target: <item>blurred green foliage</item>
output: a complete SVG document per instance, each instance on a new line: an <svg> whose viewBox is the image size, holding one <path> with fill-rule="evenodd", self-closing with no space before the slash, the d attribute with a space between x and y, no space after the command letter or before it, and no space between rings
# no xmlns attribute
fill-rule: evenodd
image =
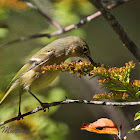
<svg viewBox="0 0 140 140"><path fill-rule="evenodd" d="M5 93L5 90L11 80L21 67L29 60L32 55L47 44L56 39L60 37L71 35L76 35L81 37L86 40L91 47L91 53L95 61L109 65L118 66L125 64L123 63L134 59L126 49L121 47L122 45L118 37L113 33L111 29L105 21L105 20L100 17L99 19L94 21L95 22L90 22L83 27L64 34L59 36L48 39L46 38L42 38L14 44L0 50L0 95L1 99ZM34 139L41 140L65 140L72 139L78 135L78 139L84 139L96 138L97 135L93 135L85 133L85 135L80 132L77 133L77 128L80 131L80 127L76 127L76 123L80 123L78 124L81 125L80 118L82 115L89 116L86 114L82 114L84 108L79 107L82 112L77 118L72 120L71 116L69 116L72 123L75 123L72 130L69 129L70 125L69 126L63 122L59 122L55 119L53 119L56 113L60 111L60 106L58 106L50 109L49 113L45 112L39 112L33 115L26 117L22 120L13 122L6 125L7 126L11 126L13 128L21 128L29 130L29 134L14 134L0 133L0 139L4 140L7 139L9 140L16 139L20 140L25 139L30 140ZM38 13L34 10L29 8L21 9L13 8L9 7L0 8L0 43L1 45L17 38L38 33L49 33L55 31L56 29ZM50 1L42 0L39 1L35 0L31 0L35 3L44 11L49 13L49 15L55 19L60 25L65 26L77 23L80 19L88 15L92 14L95 10L90 3L86 1L80 3L79 0L65 0L61 1L57 0ZM139 19L137 19L136 13L139 13L139 9L138 4L135 2L127 6L121 6L120 10L112 11L118 13L118 18L129 34L132 39L138 44L140 44L139 39L139 34L138 29L140 21ZM40 100L44 102L48 101L48 102L64 100L69 93L69 91L64 90L62 86L59 85L60 81L61 80L57 79L54 84L43 90L37 91L35 93ZM18 93L13 92L5 101L0 107L0 122L4 121L8 119L17 115L18 111ZM23 113L31 110L38 106L38 102L26 92L22 97L21 111ZM66 120L67 115L72 114L71 112L76 108L72 110L68 110L68 114L61 115L63 118L60 120ZM110 138L106 136L100 136L101 139L107 140ZM132 74L136 77L140 76L139 71ZM136 63L136 70L139 70L139 68ZM73 89L72 84L67 85ZM68 83L65 81L61 81L61 83ZM6 25L4 29L2 25ZM71 82L75 85L74 81ZM89 91L89 86L87 86L87 87Z"/></svg>

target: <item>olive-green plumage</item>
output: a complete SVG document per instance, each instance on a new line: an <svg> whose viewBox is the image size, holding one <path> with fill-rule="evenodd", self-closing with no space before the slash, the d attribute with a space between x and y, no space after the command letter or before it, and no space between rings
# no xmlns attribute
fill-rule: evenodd
<svg viewBox="0 0 140 140"><path fill-rule="evenodd" d="M24 65L15 76L10 84L9 88L7 92L0 102L0 105L10 92L16 89L20 89L18 90L23 92L20 93L20 95L26 91L30 92L31 91L38 88L42 88L47 86L48 85L59 75L60 71L49 71L44 74L41 73L41 69L40 68L44 65L60 64L60 63L65 61L67 58L72 57L76 57L89 58L91 62L93 62L91 58L90 57L90 52L88 46L85 41L84 41L80 38L76 36L68 36L70 37L61 38L54 41L43 48L34 55L32 57L29 61L29 62Z"/></svg>

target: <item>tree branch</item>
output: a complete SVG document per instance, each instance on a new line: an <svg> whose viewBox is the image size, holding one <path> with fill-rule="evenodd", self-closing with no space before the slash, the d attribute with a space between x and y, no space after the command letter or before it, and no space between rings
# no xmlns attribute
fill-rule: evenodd
<svg viewBox="0 0 140 140"><path fill-rule="evenodd" d="M55 20L45 13L40 10L40 9L30 2L26 1L23 1L27 4L26 5L34 9L44 17L53 25L58 29L61 29L62 28L61 25L58 24Z"/></svg>
<svg viewBox="0 0 140 140"><path fill-rule="evenodd" d="M63 104L71 104L76 103L74 104L82 103L86 104L99 105L114 106L129 106L140 105L140 101L138 102L112 102L98 101L94 101L90 100L92 101L84 100L73 100L66 98L66 100L62 101L49 103L45 103L43 107L50 109L49 108L51 107ZM37 108L26 113L22 114L22 117L24 117L35 113L41 110L43 110L43 108L39 106L38 108L37 106ZM0 126L1 126L14 121L17 120L17 117L13 117L15 118L12 118L3 122L0 122Z"/></svg>
<svg viewBox="0 0 140 140"><path fill-rule="evenodd" d="M125 32L123 28L112 13L108 10L102 2L102 0L89 0L91 3L92 4L98 8L101 12L103 16L108 22L113 29L119 36L120 39L123 43L134 56L140 63L140 50L135 44L128 36L126 32Z"/></svg>
<svg viewBox="0 0 140 140"><path fill-rule="evenodd" d="M36 34L28 36L22 37L21 37L18 39L11 41L0 46L0 48L3 48L7 46L8 45L14 44L14 43L26 41L32 39L38 38L45 37L49 38L55 36L62 34L66 32L68 32L72 30L76 29L80 27L88 22L89 22L94 19L100 16L101 14L101 12L99 11L95 13L80 20L77 24L73 24L63 28L59 29L56 31L51 33L41 34ZM112 9L124 3L131 1L132 0L121 0L121 2L116 2L116 4L112 4L107 7L108 9Z"/></svg>

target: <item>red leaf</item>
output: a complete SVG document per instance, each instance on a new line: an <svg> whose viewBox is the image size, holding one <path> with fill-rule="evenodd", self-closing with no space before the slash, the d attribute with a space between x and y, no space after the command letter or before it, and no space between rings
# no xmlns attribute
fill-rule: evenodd
<svg viewBox="0 0 140 140"><path fill-rule="evenodd" d="M100 134L116 134L117 136L118 132L118 129L115 123L111 120L107 118L103 118L99 119L96 121L92 123L86 124L82 126L81 130L86 130L92 132L94 132Z"/></svg>

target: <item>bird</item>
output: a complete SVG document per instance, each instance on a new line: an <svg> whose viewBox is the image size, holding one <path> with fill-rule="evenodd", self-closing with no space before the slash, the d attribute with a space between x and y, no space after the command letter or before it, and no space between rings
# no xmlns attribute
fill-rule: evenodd
<svg viewBox="0 0 140 140"><path fill-rule="evenodd" d="M58 65L65 61L67 59L71 57L75 57L86 58L94 65L94 61L92 59L90 55L90 50L87 44L84 40L77 36L69 36L61 38L60 38L52 42L40 50L34 55L31 58L19 71L15 76L9 85L6 93L2 99L1 98L0 104L0 106L5 99L11 92L15 90L19 92L19 104L17 120L23 119L21 112L21 97L24 92L28 92L29 93L39 102L45 112L45 110L44 103L39 100L33 93L34 90L43 88L47 86L59 75L61 71L60 70L52 71L48 71L43 74L42 73L41 67L44 66L56 64Z"/></svg>

